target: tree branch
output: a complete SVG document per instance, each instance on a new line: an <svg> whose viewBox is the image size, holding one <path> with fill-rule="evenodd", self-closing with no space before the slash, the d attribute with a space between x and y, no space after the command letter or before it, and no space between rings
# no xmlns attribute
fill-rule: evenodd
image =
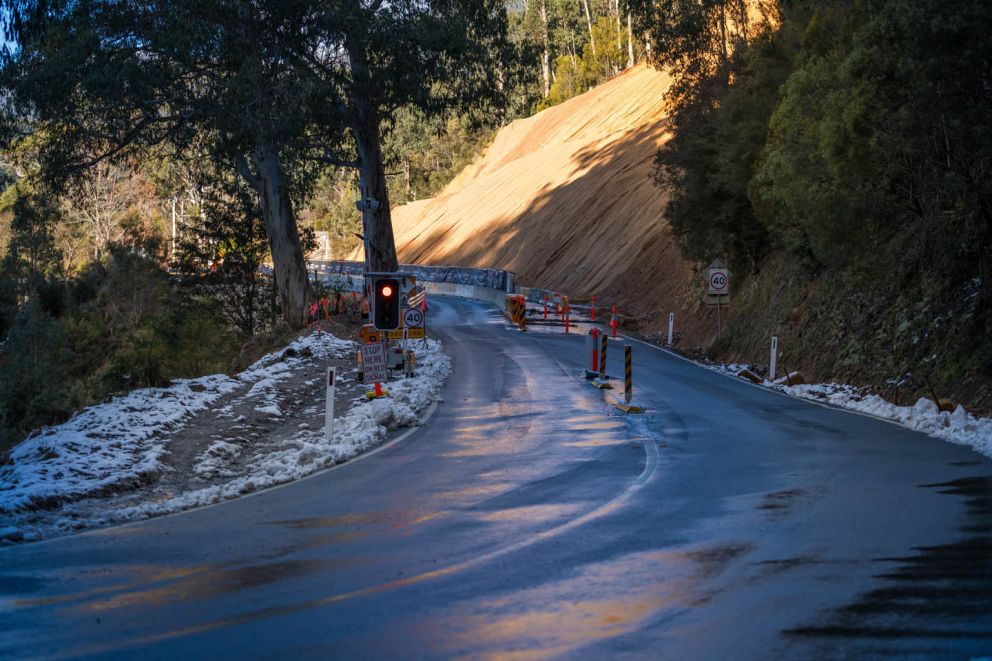
<svg viewBox="0 0 992 661"><path fill-rule="evenodd" d="M317 162L337 167L357 169L362 165L359 161L351 160L345 160L330 154L326 154L314 156Z"/></svg>

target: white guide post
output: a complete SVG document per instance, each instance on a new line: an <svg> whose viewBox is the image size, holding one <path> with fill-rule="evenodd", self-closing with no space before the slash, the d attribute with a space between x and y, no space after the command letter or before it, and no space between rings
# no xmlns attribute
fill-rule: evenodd
<svg viewBox="0 0 992 661"><path fill-rule="evenodd" d="M771 341L770 363L769 370L769 380L774 381L776 372L778 339L777 336L772 336Z"/></svg>
<svg viewBox="0 0 992 661"><path fill-rule="evenodd" d="M670 312L668 322L668 327L667 342L668 346L672 346L673 342L673 334L674 328L675 312Z"/></svg>
<svg viewBox="0 0 992 661"><path fill-rule="evenodd" d="M332 442L333 438L334 412L334 399L336 375L336 368L332 366L328 370L328 376L326 393L325 414L325 437L327 442Z"/></svg>

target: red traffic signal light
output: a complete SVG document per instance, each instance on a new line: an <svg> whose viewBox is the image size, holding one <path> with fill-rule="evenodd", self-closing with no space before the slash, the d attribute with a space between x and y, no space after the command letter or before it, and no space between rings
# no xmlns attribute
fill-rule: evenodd
<svg viewBox="0 0 992 661"><path fill-rule="evenodd" d="M374 281L373 298L373 319L375 328L382 330L395 330L400 328L402 309L399 293L400 285L398 278L377 276Z"/></svg>

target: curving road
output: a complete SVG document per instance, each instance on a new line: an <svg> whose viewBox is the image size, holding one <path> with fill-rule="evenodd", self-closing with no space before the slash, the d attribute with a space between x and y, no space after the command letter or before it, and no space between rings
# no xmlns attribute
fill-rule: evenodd
<svg viewBox="0 0 992 661"><path fill-rule="evenodd" d="M461 656L693 658L973 657L992 652L992 463L970 451L880 421L789 398L714 373L642 344L634 347L637 399L650 408L644 416L622 416L579 377L580 337L512 331L482 303L435 298L432 326L444 339L454 367L441 404L423 427L372 455L291 485L207 509L43 543L0 549L0 657L445 657ZM610 372L620 373L620 351L612 351Z"/></svg>

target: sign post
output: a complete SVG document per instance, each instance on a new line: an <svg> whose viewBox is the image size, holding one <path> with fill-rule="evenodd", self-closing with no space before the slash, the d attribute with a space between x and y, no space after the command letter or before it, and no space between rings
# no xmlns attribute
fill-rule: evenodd
<svg viewBox="0 0 992 661"><path fill-rule="evenodd" d="M717 337L721 332L721 308L724 304L729 303L729 295L730 271L724 266L720 260L714 260L708 268L708 280L707 284L708 304L715 304L717 307Z"/></svg>
<svg viewBox="0 0 992 661"><path fill-rule="evenodd" d="M388 373L386 361L386 352L383 344L379 342L367 343L361 347L363 368L366 383L370 382L375 384L375 392L377 397L382 395L381 383L388 381Z"/></svg>
<svg viewBox="0 0 992 661"><path fill-rule="evenodd" d="M334 411L335 382L336 380L336 368L332 365L328 370L325 407L325 440L329 443L333 441Z"/></svg>

